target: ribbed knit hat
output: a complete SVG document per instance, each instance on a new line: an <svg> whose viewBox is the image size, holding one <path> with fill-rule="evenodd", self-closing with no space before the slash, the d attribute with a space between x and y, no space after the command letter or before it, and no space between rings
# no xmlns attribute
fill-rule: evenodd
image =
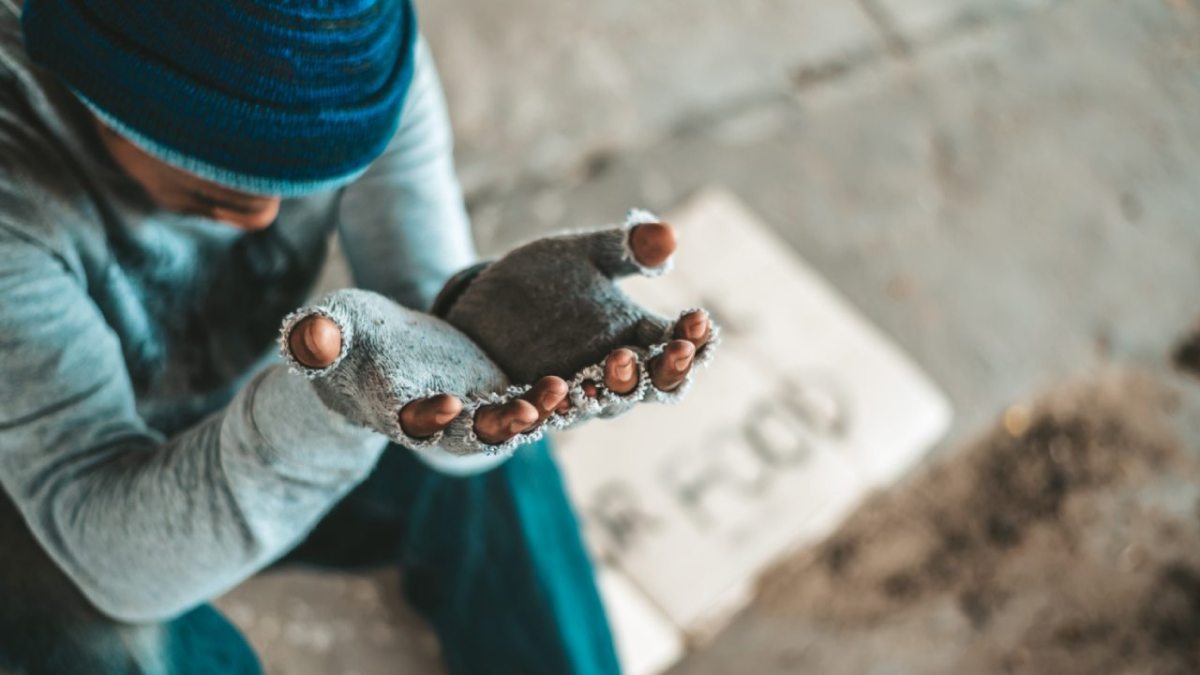
<svg viewBox="0 0 1200 675"><path fill-rule="evenodd" d="M22 18L26 51L35 62L56 74L105 122L156 158L228 187L259 194L296 195L346 183L361 173L383 150L395 130L411 78L416 30L414 13L408 0L26 0Z"/></svg>

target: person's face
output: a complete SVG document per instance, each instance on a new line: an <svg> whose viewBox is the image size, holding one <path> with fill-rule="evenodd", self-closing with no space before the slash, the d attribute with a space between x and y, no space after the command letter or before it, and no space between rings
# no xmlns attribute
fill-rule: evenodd
<svg viewBox="0 0 1200 675"><path fill-rule="evenodd" d="M96 122L100 136L115 162L144 189L147 194L157 205L174 212L207 217L246 230L258 230L270 226L277 216L281 201L279 197L248 194L221 186L169 165L153 157L107 126L97 118Z"/></svg>

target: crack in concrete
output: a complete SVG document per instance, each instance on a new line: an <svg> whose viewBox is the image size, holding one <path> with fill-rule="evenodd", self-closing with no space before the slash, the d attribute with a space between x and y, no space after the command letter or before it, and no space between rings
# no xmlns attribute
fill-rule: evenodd
<svg viewBox="0 0 1200 675"><path fill-rule="evenodd" d="M859 7L868 18L873 26L878 32L889 54L894 58L905 59L910 57L912 52L912 46L899 29L890 13L886 9L879 5L878 0L858 0Z"/></svg>
<svg viewBox="0 0 1200 675"><path fill-rule="evenodd" d="M860 68L880 61L884 55L884 51L876 49L865 49L844 55L840 58L811 64L804 64L792 70L792 80L794 87L797 91L802 91L807 88L835 81Z"/></svg>

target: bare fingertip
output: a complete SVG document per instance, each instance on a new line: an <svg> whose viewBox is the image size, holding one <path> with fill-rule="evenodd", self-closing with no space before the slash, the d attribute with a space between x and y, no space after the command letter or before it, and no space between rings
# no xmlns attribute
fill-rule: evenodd
<svg viewBox="0 0 1200 675"><path fill-rule="evenodd" d="M292 328L288 338L288 347L295 360L307 368L321 369L330 366L340 356L342 345L342 335L339 327L331 318L317 314L313 314L298 321Z"/></svg>
<svg viewBox="0 0 1200 675"><path fill-rule="evenodd" d="M699 310L684 317L679 323L676 333L676 337L687 339L694 343L704 340L710 329L710 323L706 312Z"/></svg>
<svg viewBox="0 0 1200 675"><path fill-rule="evenodd" d="M672 356L678 358L689 357L695 354L696 348L692 342L685 340L672 340L668 345L667 349L671 352Z"/></svg>
<svg viewBox="0 0 1200 675"><path fill-rule="evenodd" d="M447 425L461 413L463 406L462 402L456 397L449 395L442 395L436 405L441 409L433 415L435 423L441 426Z"/></svg>
<svg viewBox="0 0 1200 675"><path fill-rule="evenodd" d="M560 377L551 375L541 378L535 386L540 387L544 392L562 395L567 393L569 386L565 380Z"/></svg>
<svg viewBox="0 0 1200 675"><path fill-rule="evenodd" d="M675 251L677 241L674 228L667 223L645 223L634 227L630 234L630 246L636 259L641 265L652 268L662 266Z"/></svg>
<svg viewBox="0 0 1200 675"><path fill-rule="evenodd" d="M539 416L538 412L535 406L531 403L522 399L515 399L512 404L512 412L519 418L525 421L527 424L536 422Z"/></svg>
<svg viewBox="0 0 1200 675"><path fill-rule="evenodd" d="M560 380L561 386L557 383L548 383L537 397L537 403L541 410L548 413L556 408L566 396L568 392L566 383Z"/></svg>
<svg viewBox="0 0 1200 675"><path fill-rule="evenodd" d="M634 363L632 361L628 361L617 366L614 374L623 382L629 382L633 380L636 374Z"/></svg>

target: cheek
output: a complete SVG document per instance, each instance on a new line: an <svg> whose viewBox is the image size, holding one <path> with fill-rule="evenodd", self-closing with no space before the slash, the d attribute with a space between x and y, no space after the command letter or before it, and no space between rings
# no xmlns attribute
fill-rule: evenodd
<svg viewBox="0 0 1200 675"><path fill-rule="evenodd" d="M126 144L120 144L113 148L111 153L114 159L129 176L134 179L153 201L160 206L167 208L176 208L181 206L178 193L170 189L167 181L163 180L163 172L159 166L150 164L142 153Z"/></svg>

